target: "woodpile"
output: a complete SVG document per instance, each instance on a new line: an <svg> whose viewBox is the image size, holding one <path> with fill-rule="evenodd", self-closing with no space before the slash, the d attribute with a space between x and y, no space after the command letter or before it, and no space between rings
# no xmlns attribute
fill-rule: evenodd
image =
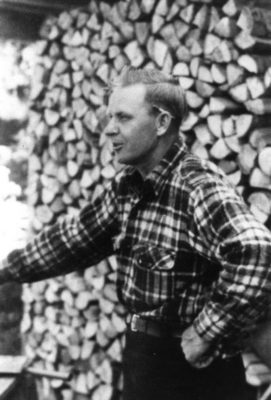
<svg viewBox="0 0 271 400"><path fill-rule="evenodd" d="M29 92L32 61L31 45L26 52L25 44L8 41L1 41L0 50L1 69L0 74L0 218L1 222L0 227L0 257L1 261L12 250L23 246L26 240L30 219L29 210L25 202L24 190L26 186L27 176L27 166L28 154L21 142L21 136L22 130L25 125L27 116L27 93ZM22 313L21 286L13 283L1 285L0 306L1 310L0 321L0 354L19 354L22 350L22 345L20 331L20 324Z"/></svg>
<svg viewBox="0 0 271 400"><path fill-rule="evenodd" d="M42 29L38 49L39 59L33 77L30 119L27 132L34 137L32 154L29 159L29 171L28 198L34 211L33 230L38 231L65 214L77 214L79 209L98 195L104 182L114 177L116 169L110 148L103 131L107 121L106 113L107 83L117 75L126 63L138 67L157 67L176 76L185 90L189 107L189 115L182 127L182 133L193 152L218 164L244 197L255 215L270 228L271 200L271 117L271 69L270 65L271 33L270 21L271 9L269 3L263 0L248 4L243 0L180 0L173 2L162 0L105 2L92 0L87 9L76 9L47 20ZM121 352L123 339L125 310L117 301L115 289L116 260L112 257L94 267L62 277L25 286L23 299L25 308L22 330L25 337L27 355L37 355L37 363L48 368L73 371L73 377L69 385L55 380L42 382L43 393L50 392L50 398L79 399L107 400L119 398L122 386L121 369Z"/></svg>

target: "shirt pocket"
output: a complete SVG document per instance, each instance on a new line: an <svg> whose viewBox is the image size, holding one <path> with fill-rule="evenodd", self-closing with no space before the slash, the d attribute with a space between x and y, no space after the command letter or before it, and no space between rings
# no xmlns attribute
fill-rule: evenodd
<svg viewBox="0 0 271 400"><path fill-rule="evenodd" d="M133 275L132 279L134 288L134 298L137 299L137 308L146 309L150 309L158 307L167 302L174 299L175 295L176 282L175 263L176 259L175 252L167 249L148 244L137 244L133 250Z"/></svg>
<svg viewBox="0 0 271 400"><path fill-rule="evenodd" d="M134 254L137 265L141 268L152 270L169 271L173 269L175 264L175 252L159 247L151 245L145 244L140 244L135 246L134 250Z"/></svg>

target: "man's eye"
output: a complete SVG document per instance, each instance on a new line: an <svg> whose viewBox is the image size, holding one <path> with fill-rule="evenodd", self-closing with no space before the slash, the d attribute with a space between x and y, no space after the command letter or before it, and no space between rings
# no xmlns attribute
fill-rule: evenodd
<svg viewBox="0 0 271 400"><path fill-rule="evenodd" d="M122 121L123 122L128 120L130 118L128 116L124 114L122 114L118 115L119 122L120 121Z"/></svg>

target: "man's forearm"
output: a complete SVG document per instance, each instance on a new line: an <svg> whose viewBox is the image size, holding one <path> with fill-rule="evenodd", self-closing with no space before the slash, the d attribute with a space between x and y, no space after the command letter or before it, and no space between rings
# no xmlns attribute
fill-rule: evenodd
<svg viewBox="0 0 271 400"><path fill-rule="evenodd" d="M187 361L193 366L197 368L204 368L211 364L216 357L216 353L212 347L213 347L211 342L205 340L197 334L196 330L194 329L193 325L189 326L184 332L182 336L181 345L182 348Z"/></svg>

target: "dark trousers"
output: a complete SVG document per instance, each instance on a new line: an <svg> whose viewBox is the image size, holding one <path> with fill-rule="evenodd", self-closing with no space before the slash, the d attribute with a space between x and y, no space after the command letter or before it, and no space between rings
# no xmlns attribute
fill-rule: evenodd
<svg viewBox="0 0 271 400"><path fill-rule="evenodd" d="M123 356L124 380L124 387L123 400L256 400L256 390L252 387L246 384L242 362L239 356L226 359L219 359L213 362L209 367L202 369L197 369L190 366L185 359L180 347L180 339L167 339L159 338L136 332L128 331L126 338L126 345Z"/></svg>

